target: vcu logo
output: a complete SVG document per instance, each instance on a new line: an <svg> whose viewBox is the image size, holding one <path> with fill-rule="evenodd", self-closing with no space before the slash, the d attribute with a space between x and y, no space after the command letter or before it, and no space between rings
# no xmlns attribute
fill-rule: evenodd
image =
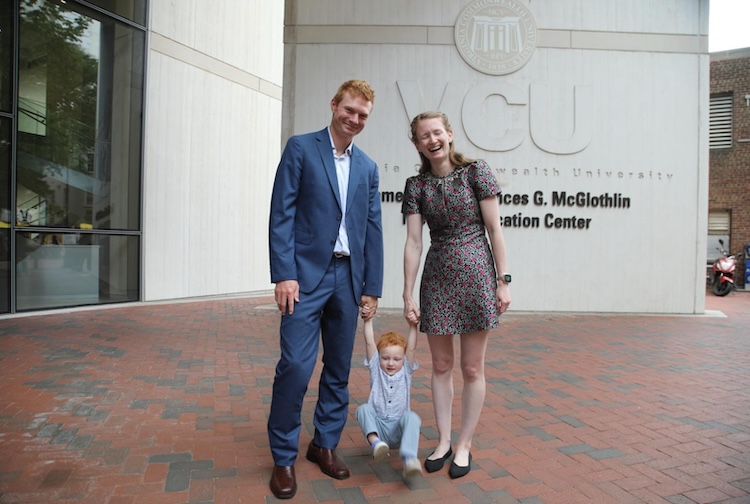
<svg viewBox="0 0 750 504"><path fill-rule="evenodd" d="M472 67L481 72L492 75L503 75L511 73L523 67L529 60L536 46L537 32L535 20L526 6L516 0L476 0L464 8L459 14L454 29L454 37L457 49L464 60Z"/></svg>

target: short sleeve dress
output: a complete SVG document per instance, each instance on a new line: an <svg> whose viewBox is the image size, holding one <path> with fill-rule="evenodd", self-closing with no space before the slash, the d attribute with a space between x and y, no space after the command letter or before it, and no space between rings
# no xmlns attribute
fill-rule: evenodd
<svg viewBox="0 0 750 504"><path fill-rule="evenodd" d="M445 177L435 177L430 172L407 178L401 212L405 215L421 214L430 231L431 243L425 259L420 286L421 332L444 335L472 333L497 327L499 317L496 302L497 276L479 205L479 200L500 194L500 186L486 162L479 160L456 169Z"/></svg>

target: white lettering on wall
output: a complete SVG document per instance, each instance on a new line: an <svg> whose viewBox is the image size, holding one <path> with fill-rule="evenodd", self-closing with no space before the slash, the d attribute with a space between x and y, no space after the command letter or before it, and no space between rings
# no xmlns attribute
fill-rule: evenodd
<svg viewBox="0 0 750 504"><path fill-rule="evenodd" d="M496 96L501 97L512 111L516 107L528 107L528 130L533 143L541 150L554 154L575 154L585 149L591 141L594 129L593 90L591 86L573 86L573 91L570 95L573 101L572 116L561 121L572 125L571 134L565 138L561 132L550 132L550 111L553 107L548 97L547 86L542 84L531 84L528 99L521 88L508 83L492 82L481 83L467 90L467 83L458 81L448 81L437 107L426 105L419 81L396 81L409 120L425 110L441 110L451 117L461 117L464 131L468 139L479 148L491 152L505 152L513 150L521 145L525 137L526 128L524 124L514 124L513 113L505 114L501 119L482 112L489 98ZM555 107L557 113L562 113L562 107Z"/></svg>
<svg viewBox="0 0 750 504"><path fill-rule="evenodd" d="M521 145L525 137L525 130L517 127L503 127L502 122L498 117L493 117L492 123L489 117L482 113L485 102L494 95L502 97L509 106L526 106L526 98L520 88L509 84L486 82L476 86L469 90L464 99L462 110L462 121L465 132L470 141L478 147L486 151L497 152L511 151Z"/></svg>
<svg viewBox="0 0 750 504"><path fill-rule="evenodd" d="M551 108L546 85L538 84L530 84L530 100L535 106L529 108L529 129L533 142L541 149L549 153L562 154L573 154L584 150L589 144L593 135L594 119L593 91L591 86L574 86L573 90L574 110L571 118L573 134L566 138L555 138L549 130L550 122L547 113Z"/></svg>

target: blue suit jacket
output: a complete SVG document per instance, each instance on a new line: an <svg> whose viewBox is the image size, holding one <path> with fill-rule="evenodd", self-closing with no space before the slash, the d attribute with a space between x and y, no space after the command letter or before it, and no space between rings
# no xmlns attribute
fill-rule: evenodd
<svg viewBox="0 0 750 504"><path fill-rule="evenodd" d="M334 160L328 130L324 129L318 132L294 136L288 140L276 173L271 204L269 231L270 270L272 283L293 279L298 280L301 292L311 292L318 286L331 261L342 215ZM349 240L353 291L358 305L362 294L381 297L383 280L383 241L377 164L353 144L347 199L346 227Z"/></svg>

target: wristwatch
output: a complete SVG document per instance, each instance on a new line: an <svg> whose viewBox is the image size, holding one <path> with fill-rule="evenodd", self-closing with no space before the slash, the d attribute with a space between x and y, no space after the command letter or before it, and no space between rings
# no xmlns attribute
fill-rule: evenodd
<svg viewBox="0 0 750 504"><path fill-rule="evenodd" d="M511 282L511 275L507 273L503 273L498 277L498 281L502 282L506 284L510 284Z"/></svg>

